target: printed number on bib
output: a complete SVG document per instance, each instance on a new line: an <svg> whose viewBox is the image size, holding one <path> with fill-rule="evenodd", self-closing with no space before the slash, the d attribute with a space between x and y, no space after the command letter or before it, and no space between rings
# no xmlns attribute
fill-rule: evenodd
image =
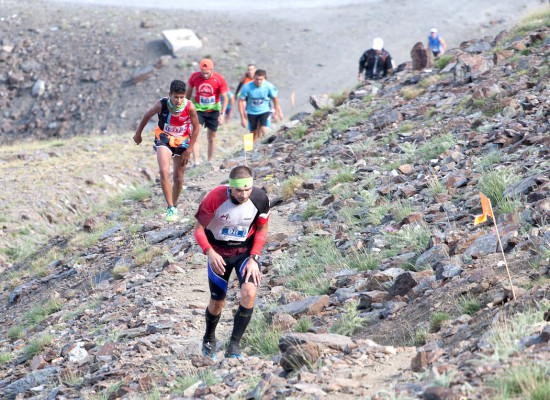
<svg viewBox="0 0 550 400"><path fill-rule="evenodd" d="M200 96L200 104L205 105L210 105L215 103L215 96L208 97Z"/></svg>
<svg viewBox="0 0 550 400"><path fill-rule="evenodd" d="M223 236L230 237L235 239L239 239L246 238L248 231L249 230L244 227L239 226L235 227L229 227L225 226L227 227L223 227L221 232Z"/></svg>
<svg viewBox="0 0 550 400"><path fill-rule="evenodd" d="M256 106L261 106L263 104L264 100L262 99L253 99L252 102L253 105Z"/></svg>
<svg viewBox="0 0 550 400"><path fill-rule="evenodd" d="M163 130L165 132L171 135L176 136L182 136L185 131L185 126L174 126L170 125L167 123L165 123Z"/></svg>

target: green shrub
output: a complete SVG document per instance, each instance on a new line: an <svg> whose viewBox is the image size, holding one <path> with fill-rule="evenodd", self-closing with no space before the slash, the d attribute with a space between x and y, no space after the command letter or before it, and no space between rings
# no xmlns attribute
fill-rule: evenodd
<svg viewBox="0 0 550 400"><path fill-rule="evenodd" d="M355 270L360 271L375 270L378 266L380 262L380 258L377 253L368 251L364 249L359 250L351 252L345 259L347 267Z"/></svg>
<svg viewBox="0 0 550 400"><path fill-rule="evenodd" d="M448 313L444 312L436 312L431 315L430 320L430 332L434 333L438 332L441 328L443 323L448 320L450 319L450 317Z"/></svg>
<svg viewBox="0 0 550 400"><path fill-rule="evenodd" d="M19 325L14 325L9 329L8 334L9 339L13 341L17 340L23 337L24 333L24 327Z"/></svg>
<svg viewBox="0 0 550 400"><path fill-rule="evenodd" d="M53 341L53 337L48 334L44 334L30 341L28 345L23 348L23 354L29 359L37 355L45 348L50 345Z"/></svg>
<svg viewBox="0 0 550 400"><path fill-rule="evenodd" d="M141 201L150 198L152 195L152 191L150 187L142 186L132 186L123 193L122 198L126 200Z"/></svg>
<svg viewBox="0 0 550 400"><path fill-rule="evenodd" d="M0 366L9 362L10 360L11 362L11 354L9 353L2 353L4 354L0 354Z"/></svg>
<svg viewBox="0 0 550 400"><path fill-rule="evenodd" d="M330 327L330 331L334 333L350 336L354 334L357 330L363 327L365 323L365 319L359 316L359 313L357 309L357 302L349 302L345 304L344 309L342 313L335 323Z"/></svg>
<svg viewBox="0 0 550 400"><path fill-rule="evenodd" d="M451 55L446 55L444 54L435 60L434 63L435 67L440 70L444 69L447 65L453 58Z"/></svg>
<svg viewBox="0 0 550 400"><path fill-rule="evenodd" d="M549 306L549 301L543 301L536 308L530 307L519 313L510 317L505 317L493 325L487 335L487 341L493 350L491 358L498 362L507 359L509 355L519 350L518 344L519 340L532 334L532 325L543 321L543 316L544 312Z"/></svg>
<svg viewBox="0 0 550 400"><path fill-rule="evenodd" d="M425 89L421 88L422 87L410 86L404 86L400 91L401 96L406 100L411 100L417 97L425 92Z"/></svg>
<svg viewBox="0 0 550 400"><path fill-rule="evenodd" d="M303 183L303 178L297 175L293 175L288 178L284 181L283 181L281 186L282 188L282 192L281 194L284 200L287 200L293 197L295 193L295 191L301 187Z"/></svg>
<svg viewBox="0 0 550 400"><path fill-rule="evenodd" d="M307 126L305 124L301 123L293 128L289 131L289 134L296 139L302 139L304 136L307 130Z"/></svg>
<svg viewBox="0 0 550 400"><path fill-rule="evenodd" d="M476 298L468 295L469 296L461 296L460 301L460 308L462 313L464 314L473 315L478 311L480 310L482 306L480 301Z"/></svg>
<svg viewBox="0 0 550 400"><path fill-rule="evenodd" d="M499 150L491 150L482 157L479 162L479 165L483 171L489 169L495 165L499 164L502 160L502 156L503 156L502 152Z"/></svg>
<svg viewBox="0 0 550 400"><path fill-rule="evenodd" d="M35 325L40 323L48 316L56 312L61 310L62 306L62 302L58 299L53 298L47 301L46 303L33 306L27 313L25 316L25 319L29 325Z"/></svg>
<svg viewBox="0 0 550 400"><path fill-rule="evenodd" d="M456 142L454 138L451 134L441 134L443 135L434 136L431 138L419 148L419 153L423 160L426 161L437 158L441 154L447 150L455 146Z"/></svg>
<svg viewBox="0 0 550 400"><path fill-rule="evenodd" d="M395 221L399 222L401 221L408 216L412 214L414 210L413 209L411 202L407 200L397 200L399 201L393 203L393 207L391 211Z"/></svg>
<svg viewBox="0 0 550 400"><path fill-rule="evenodd" d="M269 323L265 314L261 310L257 309L254 313L245 335L243 338L243 345L250 354L257 354L267 358L279 353L279 340L282 334L280 330L276 329Z"/></svg>
<svg viewBox="0 0 550 400"><path fill-rule="evenodd" d="M383 203L369 209L369 211L367 219L368 223L372 224L373 225L379 225L384 217L386 216L391 209L391 205L388 203Z"/></svg>
<svg viewBox="0 0 550 400"><path fill-rule="evenodd" d="M497 207L503 202L505 189L521 180L521 176L508 166L500 169L494 169L484 172L481 176L478 185L479 190L490 199L494 209Z"/></svg>
<svg viewBox="0 0 550 400"><path fill-rule="evenodd" d="M506 370L502 374L498 374L494 380L489 383L496 388L499 396L498 398L508 399L517 398L535 400L546 400L550 399L550 383L548 376L550 369L547 365L533 364L526 364L522 365L515 365Z"/></svg>
<svg viewBox="0 0 550 400"><path fill-rule="evenodd" d="M413 346L421 346L425 345L427 341L428 332L425 328L422 328L415 330L413 340L412 342Z"/></svg>
<svg viewBox="0 0 550 400"><path fill-rule="evenodd" d="M351 182L355 181L356 177L355 172L351 169L347 167L340 172L336 175L332 177L329 181L327 185L330 188L334 186L339 183Z"/></svg>
<svg viewBox="0 0 550 400"><path fill-rule="evenodd" d="M313 327L313 324L311 318L307 316L302 316L295 325L293 329L297 332L306 333Z"/></svg>
<svg viewBox="0 0 550 400"><path fill-rule="evenodd" d="M306 208L302 214L302 218L303 220L307 220L310 218L315 217L319 217L323 216L325 211L324 207L321 206L319 201L311 201L307 204Z"/></svg>
<svg viewBox="0 0 550 400"><path fill-rule="evenodd" d="M325 275L328 270L338 270L346 267L344 260L340 252L336 247L331 238L325 237L305 237L298 247L298 256L292 259L287 255L280 256L274 260L274 266L276 271L282 276L287 278L286 282L286 286L291 289L307 295L322 294L327 293L329 286L329 281Z"/></svg>

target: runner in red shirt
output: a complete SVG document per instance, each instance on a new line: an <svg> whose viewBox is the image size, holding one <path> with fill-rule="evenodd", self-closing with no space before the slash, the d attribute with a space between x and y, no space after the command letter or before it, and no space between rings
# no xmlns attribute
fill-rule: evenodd
<svg viewBox="0 0 550 400"><path fill-rule="evenodd" d="M193 104L185 98L186 84L180 80L173 80L170 86L169 96L160 99L145 113L139 125L133 138L134 142L139 145L142 141L142 132L149 120L156 114L158 115L158 124L155 130L154 148L156 152L161 181L161 187L168 206L166 220L170 222L177 220L178 216L177 202L182 189L184 172L190 156L188 146L192 148L197 140L200 131L197 113ZM173 161L173 186L170 181L170 157Z"/></svg>
<svg viewBox="0 0 550 400"><path fill-rule="evenodd" d="M202 351L204 355L216 358L216 343L215 330L225 303L229 278L234 268L241 287L241 298L239 307L235 315L233 330L225 356L232 358L243 358L240 348L240 342L252 315L256 294L261 278L259 263L260 254L266 241L270 208L268 198L265 192L259 188L253 186L252 170L245 166L239 166L232 169L229 176L229 186L220 186L211 191L203 200L196 214L195 235L197 242L208 257L207 266L211 298L205 313L206 323L206 330L203 340Z"/></svg>
<svg viewBox="0 0 550 400"><path fill-rule="evenodd" d="M194 73L190 76L186 93L186 98L193 101L196 108L200 124L207 127L208 149L207 158L209 163L212 162L214 154L216 133L219 125L223 124L228 101L227 95L228 89L226 82L223 76L214 71L214 65L211 59L204 59L200 61L200 71ZM200 152L199 145L197 142L193 148L193 156L195 165L200 165ZM195 95L192 100L192 95L195 88Z"/></svg>

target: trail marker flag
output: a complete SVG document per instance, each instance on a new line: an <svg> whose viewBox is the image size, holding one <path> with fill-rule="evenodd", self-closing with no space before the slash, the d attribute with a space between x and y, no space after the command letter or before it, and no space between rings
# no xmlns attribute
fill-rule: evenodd
<svg viewBox="0 0 550 400"><path fill-rule="evenodd" d="M480 196L482 208L482 215L476 217L474 221L474 225L480 224L486 222L488 216L492 218L495 228L496 234L503 258L505 265L511 289L513 299L516 300L516 298L510 272L503 248L495 217L493 211L490 199L480 192Z"/></svg>
<svg viewBox="0 0 550 400"><path fill-rule="evenodd" d="M254 147L253 134L254 133L243 134L243 139L244 151L252 151Z"/></svg>
<svg viewBox="0 0 550 400"><path fill-rule="evenodd" d="M474 225L478 225L478 224L486 222L488 216L492 218L494 221L494 216L492 208L490 199L485 196L484 194L480 193L480 196L482 208L482 215L476 217L474 221Z"/></svg>
<svg viewBox="0 0 550 400"><path fill-rule="evenodd" d="M291 103L291 108L292 112L294 110L295 100L295 92L292 92L290 99Z"/></svg>

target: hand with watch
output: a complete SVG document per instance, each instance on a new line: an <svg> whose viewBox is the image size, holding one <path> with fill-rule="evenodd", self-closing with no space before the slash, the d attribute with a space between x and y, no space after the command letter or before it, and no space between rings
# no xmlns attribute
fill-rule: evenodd
<svg viewBox="0 0 550 400"><path fill-rule="evenodd" d="M261 274L259 268L259 255L255 254L251 254L248 258L255 261L256 264L254 268L254 263L247 263L243 271L244 281L248 283L249 277L252 277L253 283L258 287L261 280Z"/></svg>

